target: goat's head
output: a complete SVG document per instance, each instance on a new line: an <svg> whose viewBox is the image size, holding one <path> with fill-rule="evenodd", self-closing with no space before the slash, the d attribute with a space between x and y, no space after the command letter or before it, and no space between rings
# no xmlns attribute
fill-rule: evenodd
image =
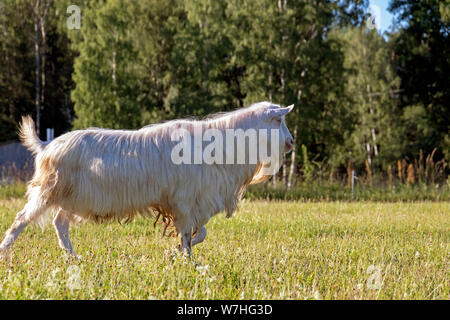
<svg viewBox="0 0 450 320"><path fill-rule="evenodd" d="M285 117L294 108L294 104L284 108L277 105L272 105L266 109L263 115L263 120L267 123L270 130L275 130L279 132L278 139L279 137L279 148L280 153L286 153L292 151L294 144L294 140L292 135L287 127ZM271 137L272 140L275 137Z"/></svg>
<svg viewBox="0 0 450 320"><path fill-rule="evenodd" d="M268 174L274 174L280 167L284 153L292 151L294 144L294 139L287 127L285 118L288 113L292 111L294 105L284 107L266 102L258 103L257 113L258 123L258 130L260 133L258 136L258 143L259 147L258 153L260 162L271 167L267 173ZM268 150L267 157L266 157L261 153L262 149Z"/></svg>

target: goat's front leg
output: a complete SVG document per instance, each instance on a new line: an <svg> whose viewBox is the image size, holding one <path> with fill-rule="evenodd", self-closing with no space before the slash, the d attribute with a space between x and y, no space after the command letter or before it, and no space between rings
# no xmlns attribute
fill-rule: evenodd
<svg viewBox="0 0 450 320"><path fill-rule="evenodd" d="M69 217L70 213L61 209L60 209L54 219L53 222L58 238L60 247L67 253L69 257L77 257L74 251L73 247L69 238L69 227L70 219Z"/></svg>

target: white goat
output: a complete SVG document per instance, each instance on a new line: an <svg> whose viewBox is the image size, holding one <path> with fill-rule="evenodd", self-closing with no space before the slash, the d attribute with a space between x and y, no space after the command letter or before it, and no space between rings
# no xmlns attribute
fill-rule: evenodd
<svg viewBox="0 0 450 320"><path fill-rule="evenodd" d="M59 245L71 255L75 254L68 235L69 223L90 220L101 222L112 219L131 219L138 213L144 215L155 214L157 222L160 216L167 226L175 227L177 234L181 234L181 249L190 254L192 245L202 242L206 236L205 225L213 215L225 211L230 218L248 184L258 183L270 177L263 169L269 165L259 158L256 163L232 164L175 164L172 160L172 151L178 142L172 140L174 132L181 129L191 133L197 130L214 129L219 132L231 129L279 130L280 155L292 149L293 139L286 126L284 117L293 107L282 108L267 102L261 102L246 108L202 120L177 120L145 127L139 130L113 130L93 128L69 132L48 143L42 143L36 134L33 119L24 116L19 133L23 142L36 156L34 176L28 184L27 195L28 201L23 210L19 212L0 246L0 256L4 256L22 230L31 222L41 224L53 213L54 217L53 223L59 239ZM278 163L275 173L280 168Z"/></svg>

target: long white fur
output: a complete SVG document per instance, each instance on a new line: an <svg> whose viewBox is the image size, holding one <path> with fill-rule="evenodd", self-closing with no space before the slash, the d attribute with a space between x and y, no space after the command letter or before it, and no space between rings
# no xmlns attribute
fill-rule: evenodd
<svg viewBox="0 0 450 320"><path fill-rule="evenodd" d="M45 220L46 212L58 212L54 222L62 247L73 253L72 245L68 239L68 221L122 219L131 218L137 213L147 214L150 207L162 215L167 224L173 223L178 233L189 234L189 242L192 233L199 232L199 238L194 244L202 241L206 234L204 226L213 215L223 211L230 217L235 210L239 200L248 185L266 179L258 174L262 164L227 165L187 164L175 165L171 160L171 152L177 141L171 141L171 134L174 130L182 128L192 132L196 126L204 129L215 128L223 131L230 128L253 129L269 129L277 126L267 120L267 113L280 107L263 101L249 107L204 120L177 120L145 127L139 130L114 130L94 128L69 132L46 144L39 140L34 129L34 124L30 117L24 118L21 130L22 142L36 154L35 173L28 185L28 204L18 215L15 222L8 232L0 247L0 253L8 249L28 222L38 223ZM284 134L283 139L293 139L285 125L283 116L282 130Z"/></svg>

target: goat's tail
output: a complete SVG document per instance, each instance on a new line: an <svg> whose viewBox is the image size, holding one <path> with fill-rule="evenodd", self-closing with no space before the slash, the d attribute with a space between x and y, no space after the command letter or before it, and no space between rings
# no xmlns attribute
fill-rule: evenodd
<svg viewBox="0 0 450 320"><path fill-rule="evenodd" d="M47 144L40 140L36 132L34 122L30 116L22 117L22 121L20 126L19 135L23 145L27 147L33 154L37 154L41 152Z"/></svg>

